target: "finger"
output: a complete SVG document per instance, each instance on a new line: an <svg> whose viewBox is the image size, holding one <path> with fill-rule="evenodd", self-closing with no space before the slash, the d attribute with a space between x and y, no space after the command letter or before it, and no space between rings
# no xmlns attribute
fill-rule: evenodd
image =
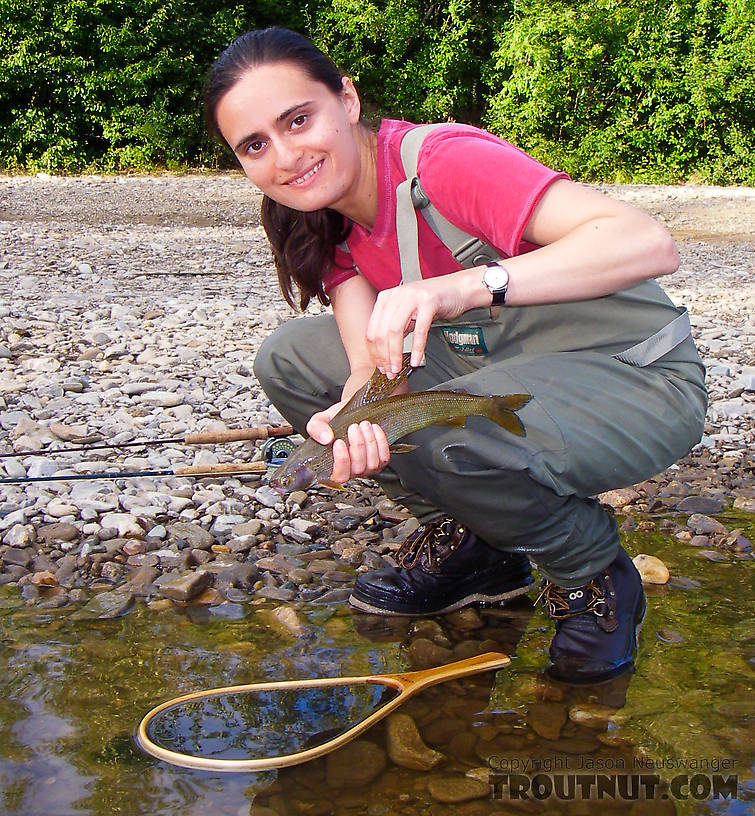
<svg viewBox="0 0 755 816"><path fill-rule="evenodd" d="M340 483L345 483L351 477L351 470L349 450L343 439L336 439L332 446L333 460L333 469L330 477L333 482Z"/></svg>
<svg viewBox="0 0 755 816"><path fill-rule="evenodd" d="M352 424L347 431L348 444L352 475L357 475L365 472L367 462L366 449L366 443L363 432L360 425Z"/></svg>
<svg viewBox="0 0 755 816"><path fill-rule="evenodd" d="M421 365L426 346L427 340L432 323L433 315L429 310L421 312L416 316L412 340L411 357L410 363L413 367L417 367Z"/></svg>
<svg viewBox="0 0 755 816"><path fill-rule="evenodd" d="M373 429L377 445L380 465L379 466L381 470L387 465L390 460L391 455L390 448L390 444L382 427L377 424L373 424Z"/></svg>
<svg viewBox="0 0 755 816"><path fill-rule="evenodd" d="M359 424L365 444L365 461L366 463L365 472L374 472L380 469L381 465L381 459L378 441L375 429L380 427L366 420Z"/></svg>
<svg viewBox="0 0 755 816"><path fill-rule="evenodd" d="M307 423L306 430L309 436L317 442L324 445L328 445L333 441L334 435L333 431L328 421L326 412L320 412L313 415Z"/></svg>

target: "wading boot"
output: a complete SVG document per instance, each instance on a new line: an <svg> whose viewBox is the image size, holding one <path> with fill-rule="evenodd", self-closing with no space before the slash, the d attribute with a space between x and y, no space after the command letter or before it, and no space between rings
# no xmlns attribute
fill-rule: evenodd
<svg viewBox="0 0 755 816"><path fill-rule="evenodd" d="M616 559L607 567L581 587L569 589L560 587L549 581L543 581L540 598L548 614L555 622L556 632L550 647L551 664L547 671L555 679L570 683L594 683L616 676L633 668L637 650L639 630L644 619L646 604L640 576L626 552L622 548Z"/></svg>
<svg viewBox="0 0 755 816"><path fill-rule="evenodd" d="M508 600L526 592L533 582L529 559L523 554L506 552L491 547L453 519L447 518L421 526L409 536L395 555L398 566L364 573L358 577L349 600L354 607L362 611L384 615L426 616L450 612L476 602L491 602Z"/></svg>

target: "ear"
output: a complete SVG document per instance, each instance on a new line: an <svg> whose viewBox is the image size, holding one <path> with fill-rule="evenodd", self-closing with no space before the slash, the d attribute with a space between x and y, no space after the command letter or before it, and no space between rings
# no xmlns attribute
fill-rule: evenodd
<svg viewBox="0 0 755 816"><path fill-rule="evenodd" d="M350 123L354 124L358 123L361 115L361 103L356 89L353 83L349 77L344 76L342 79L342 91L341 96L349 118Z"/></svg>

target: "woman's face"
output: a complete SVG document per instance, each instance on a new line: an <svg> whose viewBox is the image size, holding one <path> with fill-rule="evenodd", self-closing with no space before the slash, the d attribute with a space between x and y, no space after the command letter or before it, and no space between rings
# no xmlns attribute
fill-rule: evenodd
<svg viewBox="0 0 755 816"><path fill-rule="evenodd" d="M216 119L221 133L234 151L247 177L264 193L279 203L301 211L312 211L328 207L339 210L356 194L360 172L360 148L354 131L360 115L360 102L351 81L344 77L342 93L336 95L324 84L312 79L294 63L278 62L251 69L221 98L216 111Z"/></svg>

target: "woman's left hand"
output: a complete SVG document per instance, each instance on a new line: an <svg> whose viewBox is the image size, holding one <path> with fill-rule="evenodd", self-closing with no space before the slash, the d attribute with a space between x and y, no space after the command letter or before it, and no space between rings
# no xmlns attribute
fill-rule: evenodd
<svg viewBox="0 0 755 816"><path fill-rule="evenodd" d="M365 420L358 424L354 424L349 427L347 433L348 445L343 439L336 439L332 446L333 460L333 469L330 478L333 482L344 483L353 477L361 475L371 475L380 472L390 461L390 450L388 440L381 426Z"/></svg>

